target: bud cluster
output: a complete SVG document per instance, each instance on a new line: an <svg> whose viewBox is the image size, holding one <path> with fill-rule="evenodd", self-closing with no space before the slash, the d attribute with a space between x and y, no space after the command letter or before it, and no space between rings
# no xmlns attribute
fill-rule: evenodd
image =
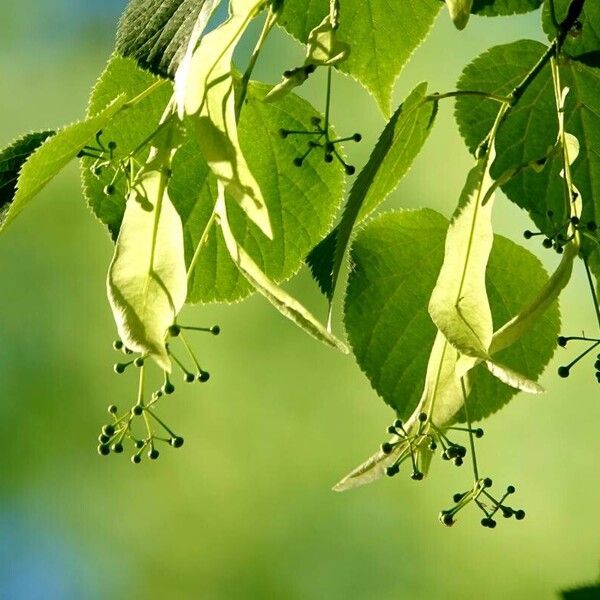
<svg viewBox="0 0 600 600"><path fill-rule="evenodd" d="M144 392L144 372L147 356L141 355L133 357L134 353L120 339L113 343L114 350L122 353L130 359L114 364L114 370L118 375L125 373L131 366L139 369L139 386L136 404L120 414L118 408L113 404L107 408L113 420L102 427L98 440L98 453L104 457L112 453L119 454L124 453L124 443L129 441L133 444L134 453L130 458L134 464L139 464L145 452L150 460L157 460L160 455L157 445L163 443L174 448L180 448L185 440L173 431L156 413L158 401L165 396L171 396L176 390L169 374L165 370L163 385L151 394L150 400L146 400ZM210 374L202 368L192 349L184 335L184 330L207 332L215 336L220 335L220 326L206 327L193 327L174 324L168 330L168 336L179 339L194 366L192 370L188 369L180 359L174 354L170 344L166 344L168 354L183 374L183 381L187 383L199 382L204 383L209 380ZM139 421L142 425L142 434L137 434L135 424Z"/></svg>

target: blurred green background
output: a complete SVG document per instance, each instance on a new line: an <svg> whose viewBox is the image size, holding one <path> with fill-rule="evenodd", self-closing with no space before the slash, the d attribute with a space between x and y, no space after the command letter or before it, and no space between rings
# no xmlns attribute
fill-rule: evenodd
<svg viewBox="0 0 600 600"><path fill-rule="evenodd" d="M488 423L479 451L480 464L501 486L512 482L519 490L514 502L528 511L525 522L502 522L495 531L483 529L474 510L450 530L437 523L437 511L450 505L453 492L466 488L467 473L435 463L431 477L420 485L403 476L342 495L330 491L331 485L375 449L393 415L375 395L351 358L338 355L307 338L258 297L233 306L187 308L187 321L222 325L222 336L197 339L203 361L214 377L205 387L180 388L165 413L187 442L181 451L165 451L158 462L135 467L124 457L99 458L94 442L109 403L131 404L136 389L133 375L119 378L112 374L114 328L103 284L111 252L109 238L84 206L74 165L0 238L1 309L0 314L0 440L0 599L182 598L221 599L322 599L553 598L557 590L596 579L600 557L600 480L598 470L600 403L590 361L565 382L555 375L560 353L541 381L551 390L541 397L520 396ZM19 0L0 3L0 145L22 132L71 122L83 114L88 92L111 51L114 27L125 0ZM397 84L397 102L417 81L428 80L433 90L451 90L463 65L487 47L525 37L539 37L538 15L494 20L474 18L466 32L455 33L444 14ZM388 206L429 206L450 214L471 161L455 130L451 103L446 103L431 141ZM350 149L355 163L362 164L384 121L366 93L350 79L336 78L334 118L340 132L354 131L358 121L366 142ZM597 334L583 273L579 270L563 301L564 331ZM302 49L277 31L256 74L271 83L302 55ZM524 214L501 200L496 211L497 230L517 240L528 223ZM326 309L305 271L289 287L322 316ZM302 93L319 105L323 98L322 80L316 79ZM556 260L548 252L541 256L550 268Z"/></svg>

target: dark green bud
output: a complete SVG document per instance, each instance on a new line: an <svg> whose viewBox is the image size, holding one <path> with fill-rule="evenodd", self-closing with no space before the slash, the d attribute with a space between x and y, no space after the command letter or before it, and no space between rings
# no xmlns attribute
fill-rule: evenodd
<svg viewBox="0 0 600 600"><path fill-rule="evenodd" d="M134 454L131 458L132 463L137 464L139 464L141 461L141 455L137 454L135 456Z"/></svg>
<svg viewBox="0 0 600 600"><path fill-rule="evenodd" d="M145 442L142 440L136 440L135 442L135 446L137 449L141 449L145 446Z"/></svg>
<svg viewBox="0 0 600 600"><path fill-rule="evenodd" d="M356 171L356 169L354 166L350 165L346 165L345 168L345 173L350 176L354 175Z"/></svg>
<svg viewBox="0 0 600 600"><path fill-rule="evenodd" d="M117 406L115 405L110 405L108 408L108 412L111 414L116 414L118 410Z"/></svg>
<svg viewBox="0 0 600 600"><path fill-rule="evenodd" d="M488 477L483 480L483 486L486 488L490 488L493 484L492 479Z"/></svg>
<svg viewBox="0 0 600 600"><path fill-rule="evenodd" d="M182 447L184 443L184 439L181 437L174 437L170 439L170 443L172 447L177 448L178 448Z"/></svg>
<svg viewBox="0 0 600 600"><path fill-rule="evenodd" d="M221 330L220 326L216 325L212 327L210 331L214 336L218 336L221 332Z"/></svg>
<svg viewBox="0 0 600 600"><path fill-rule="evenodd" d="M525 511L521 509L515 511L515 518L518 520L523 520L525 517Z"/></svg>
<svg viewBox="0 0 600 600"><path fill-rule="evenodd" d="M110 437L104 434L101 434L98 438L99 443L102 444L106 444L110 441Z"/></svg>
<svg viewBox="0 0 600 600"><path fill-rule="evenodd" d="M565 378L569 377L570 373L570 368L566 366L562 366L558 368L558 374L561 378Z"/></svg>
<svg viewBox="0 0 600 600"><path fill-rule="evenodd" d="M201 371L197 377L198 380L203 383L207 382L210 378L210 373L205 371Z"/></svg>
<svg viewBox="0 0 600 600"><path fill-rule="evenodd" d="M177 337L181 334L181 329L178 325L174 324L170 326L168 330L169 336L173 337Z"/></svg>
<svg viewBox="0 0 600 600"><path fill-rule="evenodd" d="M482 438L484 435L484 430L481 428L477 428L474 433L476 438Z"/></svg>
<svg viewBox="0 0 600 600"><path fill-rule="evenodd" d="M115 431L115 427L113 425L109 424L105 425L102 429L102 433L106 436L110 437L114 435Z"/></svg>
<svg viewBox="0 0 600 600"><path fill-rule="evenodd" d="M155 460L159 458L160 454L158 450L154 448L148 452L148 456L151 460Z"/></svg>
<svg viewBox="0 0 600 600"><path fill-rule="evenodd" d="M119 351L120 351L123 349L124 345L122 341L121 340L117 340L113 342L113 346L114 350Z"/></svg>
<svg viewBox="0 0 600 600"><path fill-rule="evenodd" d="M386 442L381 445L381 451L386 455L391 453L393 449L394 446L390 443L388 442Z"/></svg>
<svg viewBox="0 0 600 600"><path fill-rule="evenodd" d="M449 513L443 512L440 515L440 520L444 525L449 527L453 525L455 521L453 515Z"/></svg>
<svg viewBox="0 0 600 600"><path fill-rule="evenodd" d="M134 362L134 365L139 368L141 368L144 364L144 358L142 357L137 357Z"/></svg>
<svg viewBox="0 0 600 600"><path fill-rule="evenodd" d="M139 405L135 405L132 410L132 414L135 416L141 416L143 412L143 406Z"/></svg>
<svg viewBox="0 0 600 600"><path fill-rule="evenodd" d="M547 238L543 240L542 244L544 248L549 249L553 247L553 243L551 239Z"/></svg>
<svg viewBox="0 0 600 600"><path fill-rule="evenodd" d="M426 413L422 412L421 412L418 417L418 420L423 423L427 421L428 417Z"/></svg>
<svg viewBox="0 0 600 600"><path fill-rule="evenodd" d="M171 382L167 382L162 386L162 390L166 395L170 395L175 392L175 387Z"/></svg>
<svg viewBox="0 0 600 600"><path fill-rule="evenodd" d="M419 481L423 480L424 476L424 475L422 472L418 471L414 471L411 475L411 479L416 480L414 481Z"/></svg>
<svg viewBox="0 0 600 600"><path fill-rule="evenodd" d="M562 347L564 347L567 345L568 341L566 337L564 336L559 336L557 339L557 344Z"/></svg>
<svg viewBox="0 0 600 600"><path fill-rule="evenodd" d="M385 469L385 472L387 476L392 477L396 475L399 472L400 468L398 464L395 464L390 466Z"/></svg>
<svg viewBox="0 0 600 600"><path fill-rule="evenodd" d="M357 143L362 141L362 135L359 133L355 133L352 138L354 142L358 142Z"/></svg>
<svg viewBox="0 0 600 600"><path fill-rule="evenodd" d="M97 448L98 453L103 456L107 456L110 452L110 447L106 444L99 444Z"/></svg>
<svg viewBox="0 0 600 600"><path fill-rule="evenodd" d="M300 157L296 157L295 159L294 157L293 164L297 167L302 167L303 163L303 159Z"/></svg>
<svg viewBox="0 0 600 600"><path fill-rule="evenodd" d="M513 485L509 485L507 488L507 493L510 494L514 494L516 490L514 486Z"/></svg>
<svg viewBox="0 0 600 600"><path fill-rule="evenodd" d="M189 383L193 383L195 380L195 375L192 373L187 372L187 373L184 374L184 382Z"/></svg>
<svg viewBox="0 0 600 600"><path fill-rule="evenodd" d="M112 451L118 454L122 453L123 451L123 447L122 443L119 442L112 445Z"/></svg>

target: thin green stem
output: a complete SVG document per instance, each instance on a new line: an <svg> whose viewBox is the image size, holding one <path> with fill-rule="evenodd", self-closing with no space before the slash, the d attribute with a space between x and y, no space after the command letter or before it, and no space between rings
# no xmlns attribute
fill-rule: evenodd
<svg viewBox="0 0 600 600"><path fill-rule="evenodd" d="M585 266L586 274L592 297L596 316L599 327L600 327L600 308L597 294L595 286L593 280L587 257L584 257L583 261Z"/></svg>
<svg viewBox="0 0 600 600"><path fill-rule="evenodd" d="M330 121L330 109L331 99L332 77L332 67L328 67L327 74L326 97L326 101L325 124L324 129L327 135L329 131Z"/></svg>
<svg viewBox="0 0 600 600"><path fill-rule="evenodd" d="M130 100L123 104L120 110L121 111L127 110L135 107L153 93L170 82L167 80L162 79L155 82L139 94Z"/></svg>
<svg viewBox="0 0 600 600"><path fill-rule="evenodd" d="M191 359L196 367L199 373L202 373L203 371L199 363L187 341L184 336L183 333L180 333L180 338L185 349Z"/></svg>
<svg viewBox="0 0 600 600"><path fill-rule="evenodd" d="M448 92L432 94L426 97L429 100L435 101L443 99L470 96L480 97L498 102L498 103L505 104L510 103L510 97L500 96L495 94L477 90L457 90Z"/></svg>
<svg viewBox="0 0 600 600"><path fill-rule="evenodd" d="M479 481L479 473L476 455L474 438L472 428L472 424L468 408L468 404L467 400L468 396L464 382L464 378L461 378L461 387L463 395L463 401L465 416L467 423L472 462L474 478L475 478L475 482Z"/></svg>
<svg viewBox="0 0 600 600"><path fill-rule="evenodd" d="M241 88L237 99L235 108L236 120L239 121L242 109L247 95L248 87L251 77L266 41L270 33L277 22L280 12L274 11L271 6L267 15L260 35L256 45L250 58L248 66L241 80Z"/></svg>
<svg viewBox="0 0 600 600"><path fill-rule="evenodd" d="M330 0L330 17L329 15L331 25L334 30L338 29L340 24L340 0Z"/></svg>
<svg viewBox="0 0 600 600"><path fill-rule="evenodd" d="M214 209L198 242L195 249L193 257L188 268L187 275L188 286L194 273L194 271L201 254L202 250L207 243L210 232L210 230L215 222L216 218L216 214Z"/></svg>

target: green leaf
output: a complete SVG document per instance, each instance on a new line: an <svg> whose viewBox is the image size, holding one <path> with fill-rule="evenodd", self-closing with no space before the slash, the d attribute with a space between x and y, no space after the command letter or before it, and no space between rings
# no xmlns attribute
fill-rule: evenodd
<svg viewBox="0 0 600 600"><path fill-rule="evenodd" d="M343 197L344 175L341 164L327 164L315 153L308 157L301 170L294 166L293 159L304 153L306 141L301 135L283 140L278 133L280 128L293 130L305 128L318 114L309 103L292 94L276 104L266 104L261 101L270 88L252 82L238 128L241 146L254 175L264 193L272 220L274 240L270 241L249 223L242 210L232 201L228 207L232 229L253 259L271 279L280 282L296 273L307 253L330 229ZM201 150L194 136L188 136L174 158L170 195L184 223L186 258L189 266L197 244L211 215L216 198L216 181L201 154ZM230 260L220 233L214 227L191 278L188 299L193 302L236 301L250 294L252 289ZM103 139L116 141L115 162L120 161L154 132L173 90L168 84L159 88L134 107L119 114L104 130ZM85 161L83 175L88 202L100 220L107 224L116 239L124 212L127 189L125 178L121 177L115 182L116 192L108 197L103 191L113 178L115 172L107 168L98 179L88 170L94 161ZM133 98L157 81L148 73L137 68L133 60L116 57L110 62L92 94L91 108L120 93Z"/></svg>
<svg viewBox="0 0 600 600"><path fill-rule="evenodd" d="M427 304L444 259L444 248L448 222L440 214L427 210L386 213L368 223L355 239L351 253L353 268L350 276L345 303L345 324L350 344L358 363L379 395L406 421L416 408L422 395L427 366L436 335L436 328L428 316ZM486 285L495 327L499 328L527 305L548 280L539 260L526 250L501 236L495 236L486 276ZM532 324L527 332L511 346L493 354L494 361L520 373L533 382L537 379L552 356L560 324L557 306L555 302ZM480 420L504 406L517 391L501 383L481 363L470 372L471 390L469 397L469 410L473 420Z"/></svg>
<svg viewBox="0 0 600 600"><path fill-rule="evenodd" d="M167 189L167 178L162 167L168 162L171 149L167 143L163 148L152 152L149 162L129 196L107 281L108 294L120 337L128 348L151 356L163 370L171 372L171 363L165 343L166 334L185 302L187 294L187 281L181 220L170 200Z"/></svg>
<svg viewBox="0 0 600 600"><path fill-rule="evenodd" d="M216 176L225 186L228 196L234 198L247 215L269 239L273 238L271 222L262 192L247 163L239 142L232 66L233 54L237 45L252 19L263 6L262 0L231 0L230 5L230 16L225 22L205 36L192 56L185 79L181 81L181 90L177 90L180 116L189 115L187 126L193 128L203 156Z"/></svg>
<svg viewBox="0 0 600 600"><path fill-rule="evenodd" d="M0 223L2 223L5 215L13 201L17 188L17 183L20 171L22 167L28 159L47 139L56 133L53 131L42 131L28 134L16 140L0 152Z"/></svg>
<svg viewBox="0 0 600 600"><path fill-rule="evenodd" d="M131 0L120 21L117 33L116 49L119 54L136 60L139 66L163 77L173 77L190 46L194 46L204 31L209 19L220 0Z"/></svg>
<svg viewBox="0 0 600 600"><path fill-rule="evenodd" d="M338 163L327 164L316 152L307 157L301 169L293 165L294 158L304 153L306 148L305 136L291 136L282 140L279 129L303 130L317 114L308 102L291 93L275 104L262 102L270 87L251 82L239 125L240 143L250 168L264 194L273 227L273 241L266 239L233 200L228 200L229 220L236 239L240 241L252 259L269 278L276 282L281 282L296 273L308 252L329 230L343 198L344 172ZM196 247L210 218L216 197L215 181L201 155L196 140L190 137L175 157L170 191L172 199L184 222L187 261L189 266ZM229 258L218 228L213 227L192 275L188 300L192 302L233 301L241 299L251 293L252 289Z"/></svg>
<svg viewBox="0 0 600 600"><path fill-rule="evenodd" d="M546 46L534 40L520 40L520 41L490 48L465 67L457 84L458 90L476 90L504 97L512 92L546 50ZM456 101L455 116L461 133L470 151L474 153L490 131L497 115L499 106L497 102L473 96L460 96ZM544 69L544 76L535 79L509 118L514 119L516 113L521 120L523 107L537 101L548 93L552 94L552 86L548 89L546 73L550 74L548 69ZM535 141L543 132L539 130L542 123L533 123L530 133ZM552 111L545 119L552 118ZM523 131L518 137L523 139ZM528 134L528 144L532 141Z"/></svg>
<svg viewBox="0 0 600 600"><path fill-rule="evenodd" d="M155 131L173 90L171 84L165 83L131 108L116 115L112 121L103 127L103 139L106 144L111 141L115 142L114 165L118 164L132 153ZM105 168L99 176L94 175L91 170L95 160L87 158L82 161L82 176L85 196L90 207L101 222L108 226L113 239L117 237L125 209L125 200L127 193L126 179L123 175L113 182L115 173L113 168ZM88 108L88 116L93 115L118 95L123 95L130 99L134 98L161 80L136 67L135 61L115 56L110 60L91 93ZM104 193L104 188L112 182L115 188L115 193L108 195ZM134 157L142 163L146 157L140 150Z"/></svg>
<svg viewBox="0 0 600 600"><path fill-rule="evenodd" d="M492 214L493 200L482 206L485 191L491 183L486 171L487 162L482 158L469 174L456 211L451 221L446 240L444 261L429 303L429 314L436 325L453 346L468 356L483 358L487 356L493 333L492 317L486 290L486 269L493 242Z"/></svg>
<svg viewBox="0 0 600 600"><path fill-rule="evenodd" d="M219 182L218 200L215 210L220 228L229 254L236 266L252 286L256 290L264 296L282 315L289 319L317 340L322 342L345 353L349 353L347 347L333 335L300 303L275 284L265 275L235 238L228 221L227 209L225 199L223 185Z"/></svg>
<svg viewBox="0 0 600 600"><path fill-rule="evenodd" d="M516 165L547 158L544 170L529 168L520 170L514 177L502 185L502 189L512 201L527 211L539 229L551 238L555 235L555 229L568 220L564 197L564 184L560 174L563 167L561 153L553 151L558 136L558 124L550 67L545 67L533 82L500 127L496 141L497 157L491 169L492 177L499 178ZM600 178L600 71L582 63L564 58L560 63L561 84L570 89L565 105L565 129L580 141L580 154L571 169L575 185L581 193L583 222L600 221L600 190L596 183ZM522 77L528 69L525 65L533 66L545 50L545 46L534 41L521 41L513 44L493 48L474 61L464 72L458 85L462 89L478 89L506 94ZM472 151L486 135L492 109L488 110L482 101L480 108L475 108L469 99L463 97L457 104L457 117L461 131ZM598 243L584 236L582 247L583 254L588 256ZM492 85L492 77L498 82Z"/></svg>
<svg viewBox="0 0 600 600"><path fill-rule="evenodd" d="M339 226L312 250L306 260L320 288L328 298L332 299L339 274L352 233L356 224L362 221L385 200L396 187L406 174L425 143L434 124L437 111L437 103L426 99L427 83L421 83L411 93L396 111L385 127L366 165L356 179L351 191Z"/></svg>
<svg viewBox="0 0 600 600"><path fill-rule="evenodd" d="M575 35L567 35L562 51L572 57L576 57L580 60L600 66L600 3L596 1L588 1L584 5L579 20L582 29ZM542 16L543 27L550 40L557 38L557 30L552 21L549 0L545 1ZM566 16L572 0L553 0L556 20L559 25Z"/></svg>
<svg viewBox="0 0 600 600"><path fill-rule="evenodd" d="M27 160L21 169L17 185L17 190L0 226L0 232L4 230L19 214L27 205L65 166L74 159L85 146L93 141L97 132L103 129L119 111L123 109L127 99L122 95L113 99L111 103L97 114L77 123L66 127L45 141Z"/></svg>
<svg viewBox="0 0 600 600"><path fill-rule="evenodd" d="M349 58L338 67L356 79L372 93L384 114L388 116L391 111L391 96L394 83L415 49L421 44L430 30L441 5L438 0L400 1L390 3L386 0L344 0L341 5L338 39L350 45L351 51ZM294 0L285 2L280 22L290 34L303 43L307 42L309 34L322 20L329 11L329 0Z"/></svg>
<svg viewBox="0 0 600 600"><path fill-rule="evenodd" d="M474 0L472 9L472 13L484 16L501 16L526 13L537 9L542 4L543 0Z"/></svg>

